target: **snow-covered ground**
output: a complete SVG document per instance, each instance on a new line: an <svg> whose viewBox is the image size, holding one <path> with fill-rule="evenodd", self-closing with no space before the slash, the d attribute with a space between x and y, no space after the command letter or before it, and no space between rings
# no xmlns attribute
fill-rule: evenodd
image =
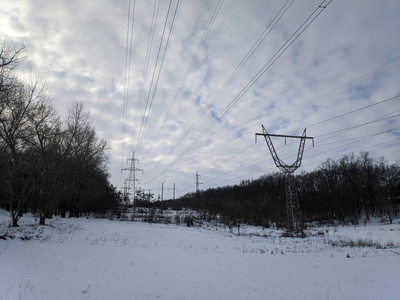
<svg viewBox="0 0 400 300"><path fill-rule="evenodd" d="M241 236L231 233L227 227L207 224L192 227L135 222L89 218L71 219L54 218L46 221L48 226L37 226L38 222L31 214L20 219L20 228L9 228L9 214L0 209L0 291L0 299L231 299L400 299L400 231L399 218L392 224L383 224L377 221L355 227L319 227L309 231L307 238L284 238L281 231L245 226L241 226Z"/></svg>

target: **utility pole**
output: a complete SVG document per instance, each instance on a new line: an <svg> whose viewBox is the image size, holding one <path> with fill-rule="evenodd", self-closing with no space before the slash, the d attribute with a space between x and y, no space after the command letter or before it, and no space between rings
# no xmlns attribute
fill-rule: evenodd
<svg viewBox="0 0 400 300"><path fill-rule="evenodd" d="M131 199L131 203L134 204L136 197L136 181L139 182L139 181L136 177L136 171L143 171L142 169L136 168L136 162L140 163L139 162L139 160L135 158L135 154L133 150L132 154L132 158L127 159L127 164L129 160L131 163L130 167L122 169L121 172L124 171L129 171L129 176L125 181L125 186L124 191L127 191L127 195L132 195ZM131 194L130 190L134 191Z"/></svg>
<svg viewBox="0 0 400 300"><path fill-rule="evenodd" d="M264 137L276 166L278 168L285 174L286 206L287 204L287 229L291 234L294 230L297 236L301 230L302 233L301 216L300 207L293 174L301 165L302 158L306 139L312 139L313 145L314 147L314 137L306 137L306 129L304 129L303 134L300 136L283 135L275 134L269 134L262 124L263 133L255 133L256 143L257 141L257 135L265 136ZM283 162L278 156L271 140L271 136L274 137L281 137L285 138L285 144L286 142L286 138L300 138L300 143L296 160L293 164L289 165Z"/></svg>
<svg viewBox="0 0 400 300"><path fill-rule="evenodd" d="M173 183L173 187L172 188L168 188L166 189L169 193L172 189L173 193L173 200L175 200L175 189L176 191L175 187L175 183Z"/></svg>
<svg viewBox="0 0 400 300"><path fill-rule="evenodd" d="M200 194L199 185L204 183L199 182L199 178L201 177L198 173L196 170L196 183L195 181L196 187L196 194L198 198Z"/></svg>

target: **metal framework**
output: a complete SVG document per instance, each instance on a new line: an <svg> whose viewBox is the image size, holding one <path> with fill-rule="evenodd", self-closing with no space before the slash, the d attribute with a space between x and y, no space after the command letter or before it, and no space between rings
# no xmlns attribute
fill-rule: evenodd
<svg viewBox="0 0 400 300"><path fill-rule="evenodd" d="M132 157L132 158L127 159L127 162L131 160L131 164L129 168L125 168L120 171L129 171L129 176L124 182L125 186L124 187L124 197L128 197L131 203L134 204L134 203L136 199L136 182L139 182L139 179L136 178L136 171L143 171L142 169L136 168L136 162L139 162L139 160L135 158L135 154L133 150ZM131 194L130 190L134 190Z"/></svg>
<svg viewBox="0 0 400 300"><path fill-rule="evenodd" d="M198 198L200 194L200 190L199 185L204 183L200 182L199 181L199 177L200 179L201 175L199 175L197 171L196 172L196 183L195 181L196 189L196 194Z"/></svg>
<svg viewBox="0 0 400 300"><path fill-rule="evenodd" d="M287 206L287 230L290 232L294 232L298 235L301 230L302 232L301 219L301 214L297 191L293 174L301 165L304 149L306 139L311 139L314 147L314 142L313 137L307 137L305 128L301 136L284 135L274 134L269 134L262 124L263 133L256 133L256 142L259 135L264 136L266 142L271 153L271 155L277 168L279 168L285 175L286 204ZM285 138L285 144L286 142L286 138L300 138L300 143L296 161L289 165L283 162L278 156L274 146L272 142L271 137L281 137Z"/></svg>

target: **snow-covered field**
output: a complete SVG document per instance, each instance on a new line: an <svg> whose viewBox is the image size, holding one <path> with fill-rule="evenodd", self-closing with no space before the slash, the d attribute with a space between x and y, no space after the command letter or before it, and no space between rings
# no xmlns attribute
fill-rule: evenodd
<svg viewBox="0 0 400 300"><path fill-rule="evenodd" d="M281 231L242 226L240 237L225 227L207 224L192 227L135 222L89 218L71 219L54 218L46 221L49 226L37 226L38 222L31 214L20 219L20 228L9 228L9 214L0 209L0 292L1 299L231 299L400 299L400 231L399 218L392 224L384 224L377 221L355 227L319 227L309 231L307 238L284 238Z"/></svg>

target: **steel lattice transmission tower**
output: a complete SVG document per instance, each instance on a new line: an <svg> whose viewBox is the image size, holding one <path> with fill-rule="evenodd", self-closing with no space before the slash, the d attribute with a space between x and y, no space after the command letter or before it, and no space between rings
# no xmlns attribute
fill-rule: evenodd
<svg viewBox="0 0 400 300"><path fill-rule="evenodd" d="M264 136L266 142L270 151L275 164L285 175L285 188L286 194L287 216L287 230L290 232L295 232L297 236L301 230L302 232L301 219L301 214L299 202L294 178L293 174L301 165L304 149L306 139L312 139L314 146L314 137L306 137L306 129L304 129L303 134L300 136L283 135L273 134L269 134L262 124L263 133L256 133L256 139L258 135ZM271 136L274 137L280 137L287 138L300 138L300 143L296 161L290 165L283 162L278 156L271 140Z"/></svg>
<svg viewBox="0 0 400 300"><path fill-rule="evenodd" d="M195 181L196 189L196 196L199 197L200 195L200 190L199 185L204 183L200 182L199 181L199 177L200 179L201 175L199 175L197 171L196 172L196 183Z"/></svg>
<svg viewBox="0 0 400 300"><path fill-rule="evenodd" d="M124 190L124 195L125 197L129 197L131 203L134 204L134 203L136 199L136 182L139 182L139 179L136 178L136 171L143 171L142 169L136 168L136 162L139 162L139 160L135 158L135 154L133 150L132 157L126 160L128 161L126 162L130 161L131 163L130 167L122 169L121 172L124 171L129 171L129 177L124 181L125 185ZM129 191L133 191L132 193Z"/></svg>

